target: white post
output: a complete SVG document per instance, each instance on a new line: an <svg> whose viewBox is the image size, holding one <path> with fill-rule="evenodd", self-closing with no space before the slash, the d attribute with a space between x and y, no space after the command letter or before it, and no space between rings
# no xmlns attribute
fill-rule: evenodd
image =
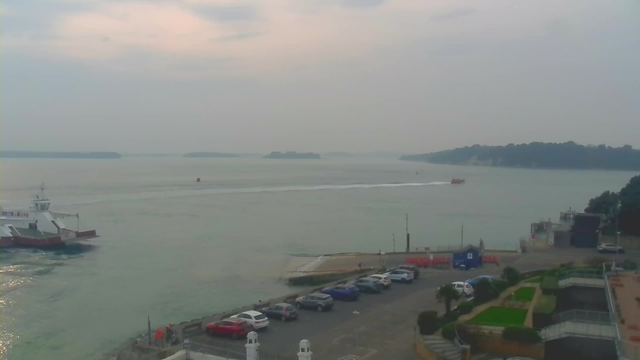
<svg viewBox="0 0 640 360"><path fill-rule="evenodd" d="M246 348L246 356L247 360L257 360L259 359L258 354L258 350L259 346L258 337L257 333L255 331L251 331L247 336L247 342L245 346Z"/></svg>
<svg viewBox="0 0 640 360"><path fill-rule="evenodd" d="M305 339L301 340L299 345L298 360L311 360L312 356L312 353L310 349L310 341Z"/></svg>

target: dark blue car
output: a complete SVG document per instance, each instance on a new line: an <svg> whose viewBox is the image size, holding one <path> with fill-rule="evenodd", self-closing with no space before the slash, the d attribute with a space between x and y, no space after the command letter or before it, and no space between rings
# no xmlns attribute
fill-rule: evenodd
<svg viewBox="0 0 640 360"><path fill-rule="evenodd" d="M329 287L322 290L321 292L325 294L329 295L336 300L353 301L357 300L360 295L359 291L356 287L352 286L340 285L342 286Z"/></svg>
<svg viewBox="0 0 640 360"><path fill-rule="evenodd" d="M476 288L476 287L480 281L485 280L492 282L496 279L495 278L494 276L486 275L482 275L475 278L467 280L465 281L468 283L474 288Z"/></svg>

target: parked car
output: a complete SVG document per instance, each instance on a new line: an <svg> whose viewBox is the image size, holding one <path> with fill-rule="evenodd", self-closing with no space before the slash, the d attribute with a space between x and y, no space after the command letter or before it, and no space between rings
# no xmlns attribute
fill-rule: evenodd
<svg viewBox="0 0 640 360"><path fill-rule="evenodd" d="M389 276L384 274L375 274L373 275L368 276L370 277L379 280L383 286L384 289L389 289L392 283L392 282Z"/></svg>
<svg viewBox="0 0 640 360"><path fill-rule="evenodd" d="M406 270L398 269L387 272L387 273L383 274L389 276L390 280L404 283L408 283L412 282L413 278L413 272Z"/></svg>
<svg viewBox="0 0 640 360"><path fill-rule="evenodd" d="M265 328L269 325L269 321L267 317L262 313L254 310L250 310L231 316L232 319L240 319L244 320L249 323L252 328L256 330L260 329Z"/></svg>
<svg viewBox="0 0 640 360"><path fill-rule="evenodd" d="M354 286L344 285L329 287L322 290L321 292L325 294L330 295L334 300L338 300L353 301L357 300L360 295L358 288Z"/></svg>
<svg viewBox="0 0 640 360"><path fill-rule="evenodd" d="M230 337L235 340L235 339L244 338L251 330L252 332L251 326L247 321L240 319L227 319L216 322L208 324L206 328L206 332L211 335Z"/></svg>
<svg viewBox="0 0 640 360"><path fill-rule="evenodd" d="M298 315L298 311L293 305L286 303L278 303L273 305L266 308L262 309L262 312L269 318L274 318L282 320L282 321L293 320L297 319Z"/></svg>
<svg viewBox="0 0 640 360"><path fill-rule="evenodd" d="M468 297L473 296L474 290L474 288L467 282L453 282L451 285L457 290L459 294L463 295Z"/></svg>
<svg viewBox="0 0 640 360"><path fill-rule="evenodd" d="M608 243L602 243L604 244L599 244L597 247L598 252L603 253L624 253L625 251L623 248L614 244Z"/></svg>
<svg viewBox="0 0 640 360"><path fill-rule="evenodd" d="M494 276L486 275L482 275L475 278L467 280L465 281L468 283L475 289L475 288L480 281L485 280L489 280L487 281L492 282L496 279L495 278Z"/></svg>
<svg viewBox="0 0 640 360"><path fill-rule="evenodd" d="M380 281L374 278L368 277L363 277L365 278L358 279L348 284L357 287L359 291L366 293L378 293L382 292L384 287Z"/></svg>
<svg viewBox="0 0 640 360"><path fill-rule="evenodd" d="M416 266L412 265L405 265L407 264L398 266L398 269L413 271L414 279L416 279L419 277L420 273L419 269Z"/></svg>
<svg viewBox="0 0 640 360"><path fill-rule="evenodd" d="M316 292L306 296L298 297L295 301L295 305L299 310L304 308L309 309L315 309L320 312L332 309L334 303L333 298L329 295L321 293Z"/></svg>

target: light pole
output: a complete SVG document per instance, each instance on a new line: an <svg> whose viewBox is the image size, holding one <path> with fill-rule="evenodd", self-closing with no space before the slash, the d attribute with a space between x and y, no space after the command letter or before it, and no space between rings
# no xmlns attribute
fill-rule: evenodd
<svg viewBox="0 0 640 360"><path fill-rule="evenodd" d="M391 234L393 235L393 253L395 253L395 233Z"/></svg>
<svg viewBox="0 0 640 360"><path fill-rule="evenodd" d="M616 234L616 251L615 262L617 268L618 259L619 249L619 241L620 231L617 231Z"/></svg>

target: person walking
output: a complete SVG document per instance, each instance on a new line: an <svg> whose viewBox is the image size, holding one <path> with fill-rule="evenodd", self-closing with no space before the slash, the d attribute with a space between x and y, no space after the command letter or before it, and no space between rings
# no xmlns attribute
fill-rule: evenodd
<svg viewBox="0 0 640 360"><path fill-rule="evenodd" d="M162 328L158 328L156 332L156 339L157 345L158 347L162 347L164 345L165 339L165 333L163 329Z"/></svg>
<svg viewBox="0 0 640 360"><path fill-rule="evenodd" d="M172 345L173 337L174 337L174 333L169 324L168 326L167 324L165 334L166 345L169 347Z"/></svg>

